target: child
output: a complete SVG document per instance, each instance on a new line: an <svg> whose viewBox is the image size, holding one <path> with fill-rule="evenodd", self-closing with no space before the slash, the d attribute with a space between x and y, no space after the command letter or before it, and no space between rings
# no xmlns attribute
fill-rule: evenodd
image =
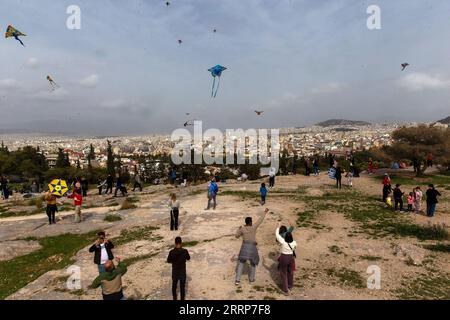
<svg viewBox="0 0 450 320"><path fill-rule="evenodd" d="M81 212L82 200L81 189L75 189L73 193L67 197L73 199L74 199L75 213L75 218L74 222L76 223L80 223L82 220Z"/></svg>
<svg viewBox="0 0 450 320"><path fill-rule="evenodd" d="M265 183L262 183L260 188L261 198L261 205L265 205L266 197L268 191L265 185Z"/></svg>
<svg viewBox="0 0 450 320"><path fill-rule="evenodd" d="M418 185L415 189L415 198L415 213L418 214L420 213L421 209L421 205L423 194L419 186Z"/></svg>
<svg viewBox="0 0 450 320"><path fill-rule="evenodd" d="M407 201L408 207L407 211L413 211L413 204L415 199L414 198L414 192L410 192L407 198Z"/></svg>

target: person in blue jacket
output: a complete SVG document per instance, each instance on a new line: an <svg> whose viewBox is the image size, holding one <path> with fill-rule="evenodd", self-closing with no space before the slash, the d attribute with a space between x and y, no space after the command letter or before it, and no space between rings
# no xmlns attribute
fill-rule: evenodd
<svg viewBox="0 0 450 320"><path fill-rule="evenodd" d="M206 209L204 210L209 210L211 206L211 201L213 201L213 210L217 209L216 208L216 197L219 189L214 177L213 176L210 180L210 183L208 189L208 196L207 194L208 200L208 204Z"/></svg>
<svg viewBox="0 0 450 320"><path fill-rule="evenodd" d="M265 183L262 183L260 188L261 200L261 205L265 205L266 200L266 196L268 191L266 187Z"/></svg>

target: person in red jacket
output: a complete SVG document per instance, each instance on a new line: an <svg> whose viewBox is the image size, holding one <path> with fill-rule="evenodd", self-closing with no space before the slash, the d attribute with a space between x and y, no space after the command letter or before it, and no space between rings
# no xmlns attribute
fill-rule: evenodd
<svg viewBox="0 0 450 320"><path fill-rule="evenodd" d="M83 199L80 190L75 189L73 193L67 197L73 199L74 199L75 213L75 218L74 222L76 223L80 223L82 221L81 210L82 203Z"/></svg>

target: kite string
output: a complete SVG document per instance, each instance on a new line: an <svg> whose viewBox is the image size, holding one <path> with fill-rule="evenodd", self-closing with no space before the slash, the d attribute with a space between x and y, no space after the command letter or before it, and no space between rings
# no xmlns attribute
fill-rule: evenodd
<svg viewBox="0 0 450 320"><path fill-rule="evenodd" d="M214 92L215 82L216 79L217 78L213 77L213 83L212 87L211 98L214 96Z"/></svg>
<svg viewBox="0 0 450 320"><path fill-rule="evenodd" d="M220 85L220 81L221 77L219 75L218 80L218 84L215 92L214 97L215 98L219 89Z"/></svg>

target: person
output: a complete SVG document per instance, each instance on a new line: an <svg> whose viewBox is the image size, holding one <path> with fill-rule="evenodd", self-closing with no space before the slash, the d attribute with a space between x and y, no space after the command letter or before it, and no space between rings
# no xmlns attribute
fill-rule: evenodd
<svg viewBox="0 0 450 320"><path fill-rule="evenodd" d="M314 176L318 176L319 174L319 163L317 158L314 158L313 164Z"/></svg>
<svg viewBox="0 0 450 320"><path fill-rule="evenodd" d="M339 164L338 166L337 164L335 176L336 182L336 187L339 189L343 188L342 187L342 182L341 184L342 176L342 170Z"/></svg>
<svg viewBox="0 0 450 320"><path fill-rule="evenodd" d="M8 200L9 196L8 181L8 179L4 176L0 176L0 190L4 199L4 200Z"/></svg>
<svg viewBox="0 0 450 320"><path fill-rule="evenodd" d="M284 238L285 238L287 233L292 233L294 230L293 224L289 219L289 228L283 225L280 226L279 230L279 234Z"/></svg>
<svg viewBox="0 0 450 320"><path fill-rule="evenodd" d="M269 174L269 188L273 188L275 184L275 178L276 174L274 168L271 168Z"/></svg>
<svg viewBox="0 0 450 320"><path fill-rule="evenodd" d="M114 245L111 241L107 239L104 231L100 231L97 235L98 237L95 243L89 248L89 252L94 254L94 262L98 267L99 274L105 273L105 265L107 261L115 259L112 251Z"/></svg>
<svg viewBox="0 0 450 320"><path fill-rule="evenodd" d="M114 194L114 197L117 197L117 194L120 189L121 192L123 197L127 196L126 195L126 190L124 185L123 184L122 179L118 173L116 176L116 186Z"/></svg>
<svg viewBox="0 0 450 320"><path fill-rule="evenodd" d="M33 193L34 194L39 192L38 189L39 189L37 184L36 181L33 181L31 187L31 193Z"/></svg>
<svg viewBox="0 0 450 320"><path fill-rule="evenodd" d="M111 174L108 174L106 181L107 188L106 189L105 195L108 194L108 190L109 191L111 195L113 191L113 186L114 182L113 178Z"/></svg>
<svg viewBox="0 0 450 320"><path fill-rule="evenodd" d="M102 192L103 188L107 182L107 180L102 180L100 177L98 180L97 186L99 193L99 195L102 195Z"/></svg>
<svg viewBox="0 0 450 320"><path fill-rule="evenodd" d="M178 230L178 222L179 212L180 202L177 198L176 194L172 193L170 196L169 204L171 221L170 222L170 229L171 231L176 230Z"/></svg>
<svg viewBox="0 0 450 320"><path fill-rule="evenodd" d="M407 211L409 212L413 211L414 197L414 192L410 192L407 198Z"/></svg>
<svg viewBox="0 0 450 320"><path fill-rule="evenodd" d="M420 188L420 186L417 186L414 191L414 197L415 213L418 214L419 214L421 210L421 206L423 194Z"/></svg>
<svg viewBox="0 0 450 320"><path fill-rule="evenodd" d="M74 200L75 212L75 217L74 222L76 223L80 223L82 220L81 206L82 206L83 199L80 188L76 189L74 189L73 193L67 197Z"/></svg>
<svg viewBox="0 0 450 320"><path fill-rule="evenodd" d="M401 211L403 211L403 198L404 192L401 191L400 186L401 186L400 184L396 184L396 186L393 191L394 203L395 209L393 210L397 211L398 209Z"/></svg>
<svg viewBox="0 0 450 320"><path fill-rule="evenodd" d="M169 174L169 179L171 184L175 184L177 176L177 173L175 169L173 167Z"/></svg>
<svg viewBox="0 0 450 320"><path fill-rule="evenodd" d="M261 200L261 205L265 205L267 193L268 191L266 187L265 183L262 183L260 188Z"/></svg>
<svg viewBox="0 0 450 320"><path fill-rule="evenodd" d="M374 166L372 158L369 158L368 165L368 171L369 175L373 174L374 170Z"/></svg>
<svg viewBox="0 0 450 320"><path fill-rule="evenodd" d="M182 248L182 241L181 237L175 237L175 248L170 251L167 259L167 263L172 263L172 288L173 300L177 300L177 292L178 282L180 282L180 296L181 300L185 300L186 271L186 261L190 261L190 256L188 250Z"/></svg>
<svg viewBox="0 0 450 320"><path fill-rule="evenodd" d="M354 172L353 166L350 162L350 168L348 172L347 171L346 175L348 182L349 187L352 187L353 186L353 182Z"/></svg>
<svg viewBox="0 0 450 320"><path fill-rule="evenodd" d="M134 192L136 188L139 188L140 192L142 192L142 181L140 176L138 172L136 172L134 178L134 185L132 191Z"/></svg>
<svg viewBox="0 0 450 320"><path fill-rule="evenodd" d="M426 160L427 166L428 167L433 167L433 156L430 152L427 156Z"/></svg>
<svg viewBox="0 0 450 320"><path fill-rule="evenodd" d="M208 189L208 204L206 209L204 210L209 210L211 206L211 201L213 201L213 210L217 209L216 208L216 197L219 189L217 184L214 180L214 177L211 177L210 182Z"/></svg>
<svg viewBox="0 0 450 320"><path fill-rule="evenodd" d="M102 287L102 295L104 300L125 300L125 297L123 293L122 278L127 271L127 267L125 263L121 262L121 258L115 258L118 263L116 268L112 260L108 260L104 265L105 271L96 278L91 285L91 288L95 288Z"/></svg>
<svg viewBox="0 0 450 320"><path fill-rule="evenodd" d="M44 199L47 203L46 209L46 213L48 217L49 223L49 225L54 224L56 224L55 217L56 212L58 211L57 204L57 197L54 195L49 191L47 191L44 197Z"/></svg>
<svg viewBox="0 0 450 320"><path fill-rule="evenodd" d="M429 184L428 189L426 192L427 200L426 198L427 208L427 216L429 217L433 217L435 213L436 207L436 206L438 202L437 196L441 196L440 192L436 190L433 184Z"/></svg>
<svg viewBox="0 0 450 320"><path fill-rule="evenodd" d="M310 176L310 162L309 158L307 158L304 160L305 170L305 176Z"/></svg>
<svg viewBox="0 0 450 320"><path fill-rule="evenodd" d="M328 156L329 160L329 167L332 168L334 166L335 162L334 156L330 153Z"/></svg>
<svg viewBox="0 0 450 320"><path fill-rule="evenodd" d="M418 161L417 157L413 157L412 163L413 165L413 169L414 173L416 173L418 169Z"/></svg>
<svg viewBox="0 0 450 320"><path fill-rule="evenodd" d="M280 222L276 230L275 235L277 240L281 246L281 254L279 258L279 267L282 283L282 290L285 295L288 295L290 290L293 288L293 275L295 268L295 250L298 244L293 240L292 233L287 232L283 238L280 234L280 230L281 224Z"/></svg>
<svg viewBox="0 0 450 320"><path fill-rule="evenodd" d="M239 252L237 269L236 273L235 284L239 286L245 262L250 261L250 265L249 282L255 282L256 267L259 263L259 258L256 239L256 233L259 226L260 226L270 209L266 208L263 214L262 214L254 225L251 217L245 218L245 225L240 227L239 228L236 233L236 238L242 237L243 241Z"/></svg>
<svg viewBox="0 0 450 320"><path fill-rule="evenodd" d="M87 195L89 184L88 179L85 177L83 177L81 181L82 189L82 193L83 197L87 197Z"/></svg>
<svg viewBox="0 0 450 320"><path fill-rule="evenodd" d="M383 202L387 203L386 202L386 200L389 195L392 191L390 178L388 174L389 173L385 173L383 180Z"/></svg>

